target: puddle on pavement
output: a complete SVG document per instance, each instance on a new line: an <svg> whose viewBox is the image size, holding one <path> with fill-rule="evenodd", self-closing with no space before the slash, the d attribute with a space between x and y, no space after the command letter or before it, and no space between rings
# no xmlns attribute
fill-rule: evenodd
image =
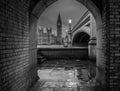
<svg viewBox="0 0 120 91"><path fill-rule="evenodd" d="M44 66L38 69L37 74L38 72L39 80L38 82L39 90L34 90L37 91L93 91L93 87L95 86L95 82L94 78L95 76L95 72L92 72L96 70L93 67L93 66L88 69L87 65L85 68L83 65L78 67L72 64L73 65L69 65L69 63L66 67L66 63L63 67L63 65L62 63L63 68L62 66L61 68L61 61L60 64L57 62L57 65L53 62L55 65L56 66L48 68ZM48 65L50 66L49 62ZM53 64L51 65L53 66Z"/></svg>

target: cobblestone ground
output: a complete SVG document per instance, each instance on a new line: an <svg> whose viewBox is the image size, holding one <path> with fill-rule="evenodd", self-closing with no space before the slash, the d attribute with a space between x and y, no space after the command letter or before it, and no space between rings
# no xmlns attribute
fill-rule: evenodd
<svg viewBox="0 0 120 91"><path fill-rule="evenodd" d="M51 60L47 61L38 66L38 70L37 72L40 79L38 81L32 89L31 91L94 91L95 81L94 79L95 75L95 63L90 62L85 60L86 61L76 60Z"/></svg>

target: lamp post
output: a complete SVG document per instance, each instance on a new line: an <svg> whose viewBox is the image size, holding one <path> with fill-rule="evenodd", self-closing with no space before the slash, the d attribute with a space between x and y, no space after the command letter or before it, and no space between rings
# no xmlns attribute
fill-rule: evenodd
<svg viewBox="0 0 120 91"><path fill-rule="evenodd" d="M64 47L68 47L68 30L65 31L66 33L64 41Z"/></svg>
<svg viewBox="0 0 120 91"><path fill-rule="evenodd" d="M69 19L69 39L70 47L71 47L72 38L71 29L71 25L72 21L73 20Z"/></svg>

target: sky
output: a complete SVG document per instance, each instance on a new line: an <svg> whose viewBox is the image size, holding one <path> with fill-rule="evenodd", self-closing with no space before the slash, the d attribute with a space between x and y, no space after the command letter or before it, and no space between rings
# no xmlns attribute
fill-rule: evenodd
<svg viewBox="0 0 120 91"><path fill-rule="evenodd" d="M42 14L39 19L38 24L39 27L50 27L54 30L52 31L54 35L55 33L56 35L57 27L56 25L59 12L60 12L61 17L62 21L62 34L63 38L65 35L65 31L68 30L69 25L68 24L68 20L71 19L72 21L72 25L71 23L72 27L73 27L84 13L86 12L87 8L80 3L75 0L58 0L58 1L49 6Z"/></svg>

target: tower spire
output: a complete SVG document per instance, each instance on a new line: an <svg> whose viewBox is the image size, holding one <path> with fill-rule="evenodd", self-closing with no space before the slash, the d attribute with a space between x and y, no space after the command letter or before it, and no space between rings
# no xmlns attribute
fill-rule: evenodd
<svg viewBox="0 0 120 91"><path fill-rule="evenodd" d="M61 16L59 11L58 20L61 21Z"/></svg>

